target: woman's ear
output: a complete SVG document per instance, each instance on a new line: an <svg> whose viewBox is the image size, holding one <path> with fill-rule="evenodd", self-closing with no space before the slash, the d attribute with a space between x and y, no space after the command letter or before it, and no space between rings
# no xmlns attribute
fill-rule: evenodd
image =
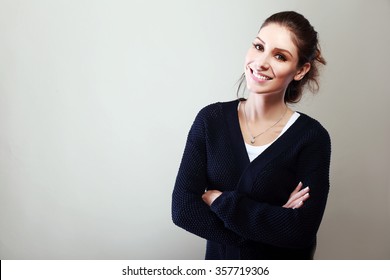
<svg viewBox="0 0 390 280"><path fill-rule="evenodd" d="M311 67L311 64L307 62L307 63L304 64L299 70L294 77L295 82L296 81L300 81L306 74L307 73L308 73Z"/></svg>

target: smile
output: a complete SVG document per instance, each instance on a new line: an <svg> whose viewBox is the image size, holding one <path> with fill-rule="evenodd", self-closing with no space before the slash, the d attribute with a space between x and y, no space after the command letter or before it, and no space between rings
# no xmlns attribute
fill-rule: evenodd
<svg viewBox="0 0 390 280"><path fill-rule="evenodd" d="M270 80L273 79L269 77L264 75L258 74L254 72L251 73L258 79L263 80Z"/></svg>
<svg viewBox="0 0 390 280"><path fill-rule="evenodd" d="M268 76L261 74L257 73L251 69L250 69L253 76L255 78L258 80L263 81L272 80L272 78Z"/></svg>

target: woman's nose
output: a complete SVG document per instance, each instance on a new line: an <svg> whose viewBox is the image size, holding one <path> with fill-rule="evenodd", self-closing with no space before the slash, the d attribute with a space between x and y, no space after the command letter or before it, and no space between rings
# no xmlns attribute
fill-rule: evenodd
<svg viewBox="0 0 390 280"><path fill-rule="evenodd" d="M268 56L264 54L259 56L254 60L254 65L257 71L258 70L264 70L269 68L270 67L269 60Z"/></svg>

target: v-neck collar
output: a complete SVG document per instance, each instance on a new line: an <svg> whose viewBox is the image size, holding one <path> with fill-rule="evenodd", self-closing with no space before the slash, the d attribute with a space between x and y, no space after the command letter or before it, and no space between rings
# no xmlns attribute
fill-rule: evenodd
<svg viewBox="0 0 390 280"><path fill-rule="evenodd" d="M236 101L229 102L222 105L223 112L226 120L226 124L228 128L229 132L229 136L231 140L232 151L238 162L238 167L240 170L241 175L250 163L250 161L245 147L245 143L242 135L239 123L237 107L239 103L239 100L234 100Z"/></svg>
<svg viewBox="0 0 390 280"><path fill-rule="evenodd" d="M239 122L237 107L239 103L239 99L231 102L226 103L223 106L223 110L229 132L229 136L231 140L232 152L237 160L237 167L240 171L241 177L240 181L251 180L252 176L248 176L247 172L257 172L262 169L291 145L291 140L299 136L305 127L308 117L304 114L299 112L300 116L289 128L258 156L251 162L250 162L245 145L245 142L243 138ZM244 188L239 191L250 191L248 188L252 185L248 183L238 184Z"/></svg>

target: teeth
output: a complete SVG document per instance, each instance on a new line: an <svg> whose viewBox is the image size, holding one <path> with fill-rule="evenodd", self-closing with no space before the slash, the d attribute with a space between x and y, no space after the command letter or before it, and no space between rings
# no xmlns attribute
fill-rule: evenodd
<svg viewBox="0 0 390 280"><path fill-rule="evenodd" d="M253 75L257 78L263 80L270 80L271 78L264 76L261 75L254 72L253 71Z"/></svg>

